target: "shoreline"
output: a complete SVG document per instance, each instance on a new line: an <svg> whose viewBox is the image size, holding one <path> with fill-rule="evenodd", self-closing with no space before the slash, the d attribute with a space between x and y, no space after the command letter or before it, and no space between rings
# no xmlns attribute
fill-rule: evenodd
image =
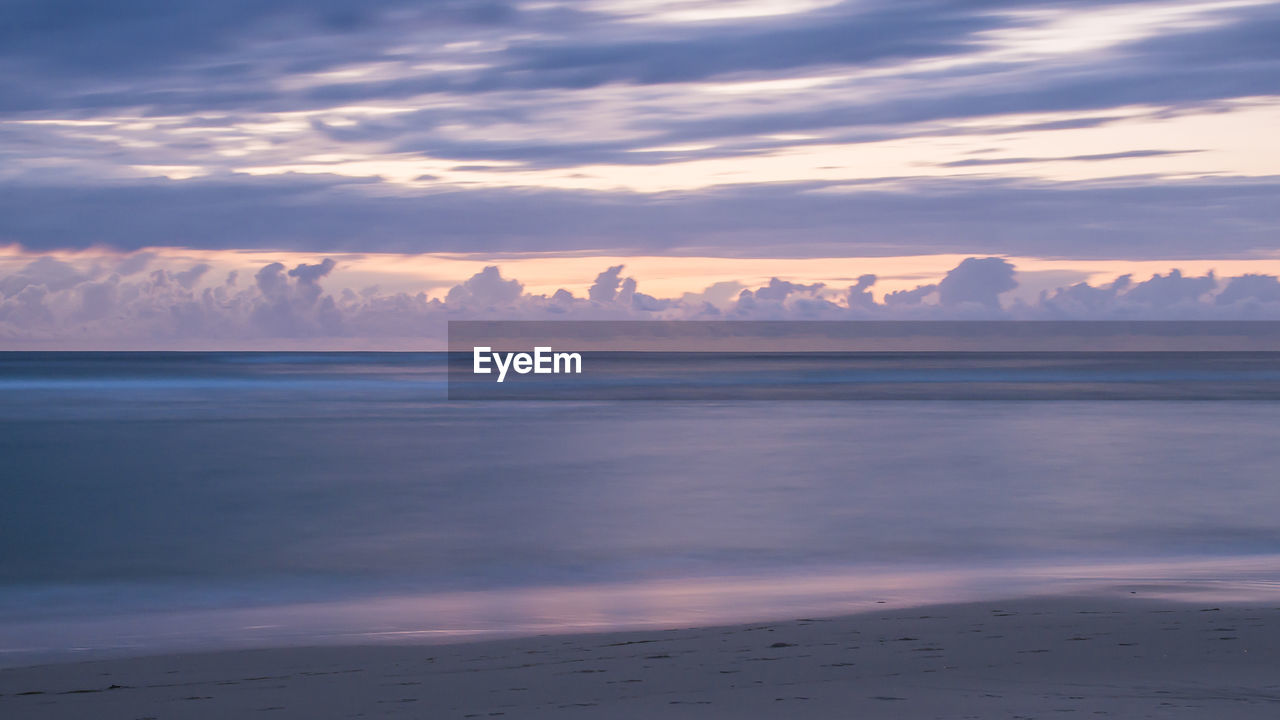
<svg viewBox="0 0 1280 720"><path fill-rule="evenodd" d="M451 717L1001 717L1070 713L1168 717L1269 718L1280 712L1280 607L1273 603L1195 604L1143 598L1062 595L871 611L839 617L666 630L641 630L448 643L301 647L200 652L72 662L0 669L0 714L7 718L219 718L269 713L272 718Z"/></svg>

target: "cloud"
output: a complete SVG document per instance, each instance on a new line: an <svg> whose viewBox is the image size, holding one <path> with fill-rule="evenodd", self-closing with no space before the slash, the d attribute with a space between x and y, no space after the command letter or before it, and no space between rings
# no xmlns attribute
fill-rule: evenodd
<svg viewBox="0 0 1280 720"><path fill-rule="evenodd" d="M613 302L618 293L618 289L622 282L619 276L623 268L622 264L608 268L597 276L593 285L589 288L588 295L589 299L599 302ZM634 283L628 292L628 296L634 293Z"/></svg>
<svg viewBox="0 0 1280 720"><path fill-rule="evenodd" d="M1258 306L1269 304L1280 303L1280 281L1274 276L1255 274L1247 274L1230 279L1224 290L1215 297L1215 302L1220 305L1254 305Z"/></svg>
<svg viewBox="0 0 1280 720"><path fill-rule="evenodd" d="M1155 185L1107 183L1022 183L981 179L925 181L839 192L839 185L808 183L747 186L655 195L558 190L491 189L420 194L390 192L332 178L294 177L66 186L0 182L0 242L17 242L34 250L107 246L125 250L160 247L300 249L305 251L476 252L608 250L642 254L697 247L770 256L876 255L941 252L1129 259L1195 257L1209 246L1218 257L1273 250L1280 225L1274 199L1280 192L1280 178L1250 181L1225 179Z"/></svg>
<svg viewBox="0 0 1280 720"><path fill-rule="evenodd" d="M1156 157L1183 154L1200 151L1192 150L1136 150L1120 152L1054 157L1030 158L979 158L943 163L944 167L964 167L1051 162L1094 162L1117 159Z"/></svg>
<svg viewBox="0 0 1280 720"><path fill-rule="evenodd" d="M1145 281L1136 282L1127 274L1107 285L1097 286L1081 283L1042 294L1037 305L1014 308L1016 314L1037 318L1074 319L1172 319L1213 320L1236 319L1280 319L1280 283L1275 276L1252 274L1223 279L1210 272L1202 277L1186 276L1176 268L1165 274L1155 274Z"/></svg>
<svg viewBox="0 0 1280 720"><path fill-rule="evenodd" d="M935 294L938 288L936 284L919 285L915 289L895 291L887 294L884 299L886 307L893 308L922 305L925 299Z"/></svg>
<svg viewBox="0 0 1280 720"><path fill-rule="evenodd" d="M194 265L186 270L178 272L173 275L173 279L179 283L184 288L190 290L211 268L208 264L202 263Z"/></svg>
<svg viewBox="0 0 1280 720"><path fill-rule="evenodd" d="M318 299L322 291L319 285L319 280L326 276L332 271L336 264L331 258L326 258L319 264L300 264L288 272L289 276L297 279L296 287L307 302L313 302Z"/></svg>
<svg viewBox="0 0 1280 720"><path fill-rule="evenodd" d="M448 293L446 301L451 305L469 309L489 309L509 307L522 297L523 285L516 279L507 280L503 278L497 266L488 266L464 283L453 288Z"/></svg>
<svg viewBox="0 0 1280 720"><path fill-rule="evenodd" d="M254 326L264 335L271 337L302 337L312 335L337 335L342 333L343 319L332 296L324 296L318 281L333 269L335 262L331 259L327 259L316 265L300 264L286 272L284 265L278 262L268 264L255 274L255 284L259 293L257 297L246 299L251 308L249 315ZM245 298L241 296L236 301L245 302Z"/></svg>
<svg viewBox="0 0 1280 720"><path fill-rule="evenodd" d="M109 12L86 0L7 0L3 7L7 21L0 31L0 60L9 66L4 106L17 110L152 106L167 111L300 109L446 93L476 96L510 91L576 90L622 84L657 85L750 74L805 74L817 69L882 66L925 59L978 57L999 39L1087 31L1042 26L1064 16L1096 14L1110 24L1171 3L966 1L853 2L765 19L739 19L673 24L551 4L480 2L473 0L374 0L356 5L340 1L138 3ZM1207 4L1182 14L1216 21L1169 23L1126 39L1120 32L1112 52L1077 53L1063 73L1061 52L1042 68L1037 55L992 58L978 67L959 67L954 73L1010 76L1009 70L1031 65L1037 72L1012 78L1019 84L1003 94L986 94L987 106L1034 108L1045 103L1097 106L1116 103L1116 94L1172 99L1249 95L1267 87L1266 64L1275 61L1276 8ZM351 75L342 70L377 63L399 65L395 73ZM299 75L328 79L300 85L277 81ZM1094 94L1069 91L1080 80L1098 85ZM969 89L971 111L980 108L983 94ZM1081 69L1109 67L1109 80ZM1228 67L1237 71L1231 84L1219 82Z"/></svg>
<svg viewBox="0 0 1280 720"><path fill-rule="evenodd" d="M739 293L736 304L730 309L728 315L732 317L760 319L818 319L838 311L838 306L821 294L826 285L822 283L804 284L790 282L774 277L765 285L755 290L744 289Z"/></svg>
<svg viewBox="0 0 1280 720"><path fill-rule="evenodd" d="M68 263L41 257L0 280L0 336L14 342L47 346L174 347L236 344L245 341L288 348L292 342L341 342L371 349L439 338L447 319L768 319L772 320L959 319L1280 319L1280 279L1270 275L1246 274L1229 278L1184 275L1176 269L1135 283L1128 275L1098 287L1082 282L1044 292L1032 303L1000 297L1017 285L1016 268L1000 257L965 258L940 281L886 294L879 303L870 292L877 278L865 274L844 288L792 282L776 277L756 289L726 282L677 298L658 298L640 292L636 278L621 278L622 266L611 266L600 274L584 299L562 288L550 296L527 293L519 279L504 277L498 266L489 266L449 290L443 300L417 293L324 287L337 264L331 259L287 267L280 262L263 264L246 287L234 275L205 281L209 268L201 263L178 271L160 267L145 275L112 272L82 273Z"/></svg>
<svg viewBox="0 0 1280 720"><path fill-rule="evenodd" d="M874 308L876 303L870 289L877 282L877 277L873 274L865 274L857 278L855 285L849 286L846 297L846 304L851 309L867 309Z"/></svg>
<svg viewBox="0 0 1280 720"><path fill-rule="evenodd" d="M825 286L821 282L807 285L794 283L774 277L770 279L767 285L758 289L752 296L752 291L744 290L740 297L751 296L757 300L782 302L794 294L815 294Z"/></svg>
<svg viewBox="0 0 1280 720"><path fill-rule="evenodd" d="M653 37L632 41L527 44L513 48L506 71L516 78L530 77L538 84L580 88L620 82L645 84L687 82L728 73L843 64L861 64L900 58L924 58L962 52L974 33L999 27L1009 22L992 13L922 12L920 7L883 3L848 3L842 11L813 13L791 22L713 27L696 34L676 31L674 39Z"/></svg>
<svg viewBox="0 0 1280 720"><path fill-rule="evenodd" d="M1166 275L1155 274L1149 280L1135 285L1124 294L1125 299L1130 302L1142 305L1165 308L1185 303L1190 304L1199 302L1202 297L1217 287L1217 281L1212 272L1204 277L1184 277L1179 270L1173 269Z"/></svg>
<svg viewBox="0 0 1280 720"><path fill-rule="evenodd" d="M155 253L149 252L137 252L126 257L119 262L114 271L121 276L127 276L145 270L148 265L156 258Z"/></svg>
<svg viewBox="0 0 1280 720"><path fill-rule="evenodd" d="M1051 291L1042 292L1038 305L1054 314L1069 317L1086 317L1105 313L1115 306L1120 293L1132 286L1132 276L1124 275L1107 285L1095 287L1085 282L1078 283Z"/></svg>
<svg viewBox="0 0 1280 720"><path fill-rule="evenodd" d="M82 106L131 105L171 102L203 105L260 102L272 96L263 89L250 89L266 73L315 72L356 61L377 59L385 53L379 43L403 38L407 26L432 28L441 35L467 27L483 28L514 19L510 6L497 2L461 0L369 0L356 4L339 0L287 0L265 3L237 0L196 0L189 2L139 2L109 9L90 0L4 0L1 8L7 20L0 29L0 60L26 73L27 82L17 83L15 75L7 78L17 91L5 104L21 110L75 103Z"/></svg>
<svg viewBox="0 0 1280 720"><path fill-rule="evenodd" d="M1172 131L1164 122L1183 116L1270 119L1253 105L1274 101L1280 64L1280 4L975 0L850 0L762 18L725 17L685 23L633 3L625 13L608 4L461 0L142 2L109 9L88 0L0 0L0 241L46 251L106 246L127 252L156 247L491 253L591 250L651 255L700 248L706 255L839 256L927 253L1128 259L1250 256L1276 250L1280 169L1270 168L1263 122L1256 156L1222 160L1221 131ZM829 144L852 144L836 162L861 168L874 143L890 143L888 154L942 137L972 139L975 150L899 163L846 182L813 179L786 183L750 164ZM144 251L99 268L58 269L57 259L4 279L7 300L35 285L54 295L93 280L95 308L118 306L157 261ZM325 273L279 268L256 280L291 299L260 315L267 328L311 331ZM705 175L739 185L643 194L616 189L611 181L687 161L743 161ZM690 301L704 312L725 311L748 289L758 312L830 312L832 288L774 296L742 287ZM957 279L939 288L896 293L892 304L996 307L991 292ZM619 274L588 296L611 313L623 307L675 313L676 298L654 298ZM1017 179L1039 165L1119 169L1104 181ZM507 302L509 285L463 290L459 302L496 308ZM1163 308L1164 294L1201 287L1171 280L1128 300ZM179 290L194 290L208 279L190 266L163 276ZM285 172L300 163L318 171L347 161L363 177ZM834 303L874 311L868 285ZM1059 145L1041 137L1067 129L1099 131ZM535 178L522 188L485 185L502 175ZM549 190L548 172L569 186L580 180L589 190ZM1063 307L1087 303L1082 293L1057 297ZM546 298L548 313L571 304L562 296ZM600 164L615 168L589 183ZM926 179L945 167L951 178Z"/></svg>
<svg viewBox="0 0 1280 720"><path fill-rule="evenodd" d="M45 255L34 260L16 274L0 279L0 293L12 295L29 286L42 286L47 290L58 291L73 287L89 278L71 264Z"/></svg>
<svg viewBox="0 0 1280 720"><path fill-rule="evenodd" d="M947 274L937 287L940 303L945 306L957 306L971 303L991 309L999 308L999 294L1017 288L1017 282L1014 278L1014 268L1010 263L1000 258L967 258Z"/></svg>

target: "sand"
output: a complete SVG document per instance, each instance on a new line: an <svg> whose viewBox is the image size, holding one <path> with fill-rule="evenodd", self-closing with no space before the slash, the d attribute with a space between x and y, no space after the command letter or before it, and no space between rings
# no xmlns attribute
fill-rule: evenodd
<svg viewBox="0 0 1280 720"><path fill-rule="evenodd" d="M1060 597L895 610L830 619L802 619L726 627L530 638L451 645L280 648L82 662L0 670L0 717L125 719L238 718L1038 718L1050 717L1193 718L1280 718L1280 607L1187 605L1137 600Z"/></svg>

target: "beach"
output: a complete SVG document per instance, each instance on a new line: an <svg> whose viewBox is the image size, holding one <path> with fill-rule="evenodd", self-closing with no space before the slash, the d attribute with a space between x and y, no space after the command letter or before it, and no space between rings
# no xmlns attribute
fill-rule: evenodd
<svg viewBox="0 0 1280 720"><path fill-rule="evenodd" d="M558 635L458 644L255 649L79 662L0 670L0 714L7 718L193 719L238 717L303 718L560 718L998 718L1080 716L1199 718L1274 718L1280 709L1280 607L1273 604L1211 605L1130 598L1059 596L866 612L838 618L803 618L729 626L578 635Z"/></svg>
<svg viewBox="0 0 1280 720"><path fill-rule="evenodd" d="M860 0L559 0L55 2L0 0L0 677L0 720L161 720L409 718L821 718L1280 718L1280 89L1280 0L1063 0L1051 3Z"/></svg>
<svg viewBox="0 0 1280 720"><path fill-rule="evenodd" d="M1233 359L1161 358L1147 365L1094 363L1069 354L999 357L989 361L1062 395L1079 387L1152 387L1143 400L893 401L451 402L444 395L444 358L437 354L209 353L188 355L8 355L0 427L8 476L0 514L0 718L83 718L626 717L1010 718L1102 713L1120 717L1274 717L1279 713L1280 535L1273 469L1280 463L1280 405L1237 398L1272 383L1267 377L1235 379ZM929 381L938 396L961 397L976 370L913 355L911 373L876 369L879 386ZM1195 401L1168 397L1187 377L1223 376L1235 390ZM720 379L747 388L767 384L754 369ZM804 359L813 372L839 373L845 359Z"/></svg>

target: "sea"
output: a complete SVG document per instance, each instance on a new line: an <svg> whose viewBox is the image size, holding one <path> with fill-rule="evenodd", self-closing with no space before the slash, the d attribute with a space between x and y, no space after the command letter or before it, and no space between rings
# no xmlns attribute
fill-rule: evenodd
<svg viewBox="0 0 1280 720"><path fill-rule="evenodd" d="M604 630L683 627L831 615L944 602L992 602L1041 594L1126 595L1199 603L1280 601L1280 354L1264 352L828 353L614 358L626 372L559 378L573 393L476 397L451 391L447 353L78 353L0 352L0 665L240 647L444 641Z"/></svg>

